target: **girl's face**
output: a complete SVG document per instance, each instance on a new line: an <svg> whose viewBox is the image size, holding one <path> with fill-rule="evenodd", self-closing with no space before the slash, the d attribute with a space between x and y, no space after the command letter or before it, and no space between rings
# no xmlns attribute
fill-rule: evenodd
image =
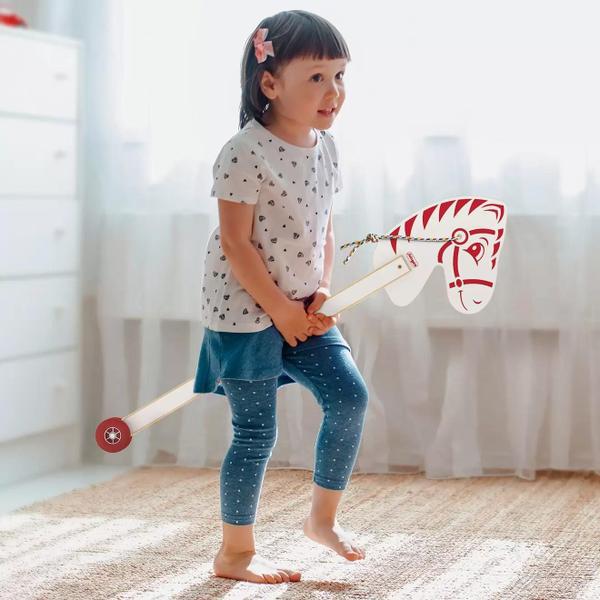
<svg viewBox="0 0 600 600"><path fill-rule="evenodd" d="M276 77L267 72L262 75L261 88L273 108L276 118L282 117L286 121L292 121L299 125L325 130L331 127L345 100L344 73L348 59L322 59L296 58L283 67Z"/></svg>

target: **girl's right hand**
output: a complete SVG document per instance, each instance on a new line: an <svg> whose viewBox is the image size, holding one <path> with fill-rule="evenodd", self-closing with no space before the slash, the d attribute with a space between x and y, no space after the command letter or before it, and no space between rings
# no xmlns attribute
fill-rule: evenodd
<svg viewBox="0 0 600 600"><path fill-rule="evenodd" d="M275 326L282 335L288 344L293 347L297 346L296 338L300 341L306 341L310 335L309 329L312 325L308 319L303 300L294 300L288 299L270 316Z"/></svg>

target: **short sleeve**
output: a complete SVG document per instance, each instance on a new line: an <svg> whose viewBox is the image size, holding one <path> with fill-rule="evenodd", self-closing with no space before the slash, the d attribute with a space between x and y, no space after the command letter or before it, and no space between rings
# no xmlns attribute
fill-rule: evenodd
<svg viewBox="0 0 600 600"><path fill-rule="evenodd" d="M234 137L223 146L216 159L213 166L213 186L211 192L211 196L235 202L250 204L257 203L264 176L263 160L249 146L240 136Z"/></svg>
<svg viewBox="0 0 600 600"><path fill-rule="evenodd" d="M328 134L330 138L331 152L333 164L334 182L334 193L340 192L343 188L343 181L340 168L339 159L339 155L337 145L334 137L330 132Z"/></svg>

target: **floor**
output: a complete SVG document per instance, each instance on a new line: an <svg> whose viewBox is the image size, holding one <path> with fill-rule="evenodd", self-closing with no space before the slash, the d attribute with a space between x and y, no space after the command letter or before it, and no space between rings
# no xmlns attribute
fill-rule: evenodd
<svg viewBox="0 0 600 600"><path fill-rule="evenodd" d="M46 499L77 489L112 479L114 477L131 469L131 467L121 466L110 466L95 464L86 464L54 472L37 478L0 487L0 515L8 513L37 501Z"/></svg>
<svg viewBox="0 0 600 600"><path fill-rule="evenodd" d="M288 600L312 598L483 599L600 600L600 527L596 524L600 509L599 478L596 474L538 470L534 482L511 476L481 476L430 481L423 474L357 473L344 496L340 522L366 551L366 560L349 561L304 535L301 525L311 501L310 471L280 468L269 471L262 493L257 544L266 557L303 574L301 582L266 585L215 577L212 562L222 540L218 503L219 470L199 473L196 467L134 469L106 483L65 495L61 503L39 502L36 511L19 518L0 514L0 598L26 598L105 600L109 598L284 598ZM84 471L84 478L62 477L70 486L90 483L93 475ZM51 491L47 479L41 490L48 495Z"/></svg>

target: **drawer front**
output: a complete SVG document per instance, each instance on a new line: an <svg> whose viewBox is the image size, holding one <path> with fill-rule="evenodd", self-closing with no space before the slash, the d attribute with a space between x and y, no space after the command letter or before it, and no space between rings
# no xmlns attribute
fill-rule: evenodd
<svg viewBox="0 0 600 600"><path fill-rule="evenodd" d="M16 357L28 354L70 347L78 345L79 314L79 280L75 277L57 277L33 279L0 281L0 359Z"/></svg>
<svg viewBox="0 0 600 600"><path fill-rule="evenodd" d="M79 205L75 200L43 199L0 199L0 277L6 277L60 272L79 271Z"/></svg>
<svg viewBox="0 0 600 600"><path fill-rule="evenodd" d="M78 64L78 47L30 39L0 32L0 81L2 81L2 90L0 94L0 110L14 113L75 120L77 116Z"/></svg>
<svg viewBox="0 0 600 600"><path fill-rule="evenodd" d="M0 443L48 430L73 424L78 422L78 395L79 385L78 356L76 352L62 352L45 356L5 362L0 362L0 405L2 409L2 417L0 421Z"/></svg>
<svg viewBox="0 0 600 600"><path fill-rule="evenodd" d="M0 119L0 195L29 195L74 196L76 192L76 168L77 130L75 125L5 117Z"/></svg>

